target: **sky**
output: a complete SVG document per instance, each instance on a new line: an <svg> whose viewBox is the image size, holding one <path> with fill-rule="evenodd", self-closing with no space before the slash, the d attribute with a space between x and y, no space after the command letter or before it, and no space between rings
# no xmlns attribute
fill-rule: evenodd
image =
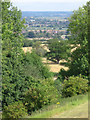
<svg viewBox="0 0 90 120"><path fill-rule="evenodd" d="M12 5L19 7L17 8L23 11L71 11L76 10L80 7L81 7L85 4L87 4L85 3L89 0L12 0L10 1L14 4Z"/></svg>

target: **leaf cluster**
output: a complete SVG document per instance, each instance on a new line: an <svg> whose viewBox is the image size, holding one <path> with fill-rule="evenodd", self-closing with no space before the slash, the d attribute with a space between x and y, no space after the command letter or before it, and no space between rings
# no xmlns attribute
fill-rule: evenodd
<svg viewBox="0 0 90 120"><path fill-rule="evenodd" d="M48 43L48 47L50 51L50 53L49 51L46 55L48 59L55 61L56 61L58 64L60 60L63 59L67 59L67 57L68 57L70 52L70 48L69 44L67 40L63 41L65 40L60 40L60 41L56 39L52 39L54 40L50 40Z"/></svg>
<svg viewBox="0 0 90 120"><path fill-rule="evenodd" d="M88 89L88 80L78 76L74 77L75 76L72 76L67 79L69 80L65 79L63 83L63 88L62 93L63 97L69 97L81 94L83 94L87 93Z"/></svg>

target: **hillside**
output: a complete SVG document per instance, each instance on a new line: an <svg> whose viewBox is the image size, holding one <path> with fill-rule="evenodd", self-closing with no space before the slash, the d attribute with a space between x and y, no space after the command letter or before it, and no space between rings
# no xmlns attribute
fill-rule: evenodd
<svg viewBox="0 0 90 120"><path fill-rule="evenodd" d="M54 116L51 117L54 118L88 118L88 102L84 102L86 103L81 104L78 106L69 110L65 110L67 111L60 113L62 114L57 114Z"/></svg>
<svg viewBox="0 0 90 120"><path fill-rule="evenodd" d="M50 106L48 106L44 108L41 110L35 112L30 116L32 117L28 116L28 118L88 118L88 99L87 97L89 96L85 95L80 95L78 96L74 96L70 98L62 99L60 103L56 105L54 104Z"/></svg>

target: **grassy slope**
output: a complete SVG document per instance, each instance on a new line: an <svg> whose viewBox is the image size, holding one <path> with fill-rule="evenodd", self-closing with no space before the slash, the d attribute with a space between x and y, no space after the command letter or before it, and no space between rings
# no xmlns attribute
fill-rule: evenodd
<svg viewBox="0 0 90 120"><path fill-rule="evenodd" d="M33 113L32 116L28 116L27 118L57 118L55 117L59 118L64 116L63 115L67 114L70 115L65 117L68 118L72 113L71 119L72 117L76 117L75 116L75 111L77 111L76 115L77 117L80 113L81 115L82 116L85 111L81 110L84 109L86 109L86 114L88 114L87 111L88 111L88 107L86 106L87 104L88 99L88 95L78 95L80 96L75 96L73 97L60 100L60 102L61 100L60 105L56 105L46 106L46 108L43 108L43 109ZM88 115L84 116L87 117L87 116ZM85 106L84 104L85 102ZM74 114L72 114L73 112ZM67 113L64 113L65 112Z"/></svg>
<svg viewBox="0 0 90 120"><path fill-rule="evenodd" d="M78 106L77 106L74 108L70 110L68 110L60 114L58 114L51 117L54 118L88 118L88 102L84 102L86 103L81 104Z"/></svg>

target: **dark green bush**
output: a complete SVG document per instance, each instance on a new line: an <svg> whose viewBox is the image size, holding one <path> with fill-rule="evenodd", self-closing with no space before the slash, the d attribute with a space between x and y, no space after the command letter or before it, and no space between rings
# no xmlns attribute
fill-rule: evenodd
<svg viewBox="0 0 90 120"><path fill-rule="evenodd" d="M62 83L58 78L57 81L56 79L54 83L57 90L60 97L62 96L62 92L63 86L62 88Z"/></svg>
<svg viewBox="0 0 90 120"><path fill-rule="evenodd" d="M45 105L55 102L57 99L57 91L54 86L54 81L51 79L46 79L44 80L37 80L35 83L35 80L33 84L32 82L33 85L31 85L29 90L26 92L24 97L25 99L24 100L24 104L26 107L28 111L28 113L32 113L31 112L43 107Z"/></svg>
<svg viewBox="0 0 90 120"><path fill-rule="evenodd" d="M23 40L23 47L29 47L33 46L34 42L35 41L29 40Z"/></svg>
<svg viewBox="0 0 90 120"><path fill-rule="evenodd" d="M16 102L10 105L6 106L5 106L3 114L4 119L5 118L9 118L13 119L16 118L14 119L21 118L26 115L27 115L27 111L26 111L25 107L21 101L17 102Z"/></svg>
<svg viewBox="0 0 90 120"><path fill-rule="evenodd" d="M26 53L28 54L24 55L24 62L23 60L24 64L24 68L25 66L24 72L26 76L31 76L37 79L38 78L39 79L43 78L44 79L51 77L52 77L52 75L49 71L49 69L45 66L44 65L42 62L42 60L34 51L30 54L31 53Z"/></svg>
<svg viewBox="0 0 90 120"><path fill-rule="evenodd" d="M88 90L88 80L77 76L76 77L72 76L68 78L68 80L65 79L63 85L62 96L65 97L70 97L75 95L82 94L86 93Z"/></svg>

